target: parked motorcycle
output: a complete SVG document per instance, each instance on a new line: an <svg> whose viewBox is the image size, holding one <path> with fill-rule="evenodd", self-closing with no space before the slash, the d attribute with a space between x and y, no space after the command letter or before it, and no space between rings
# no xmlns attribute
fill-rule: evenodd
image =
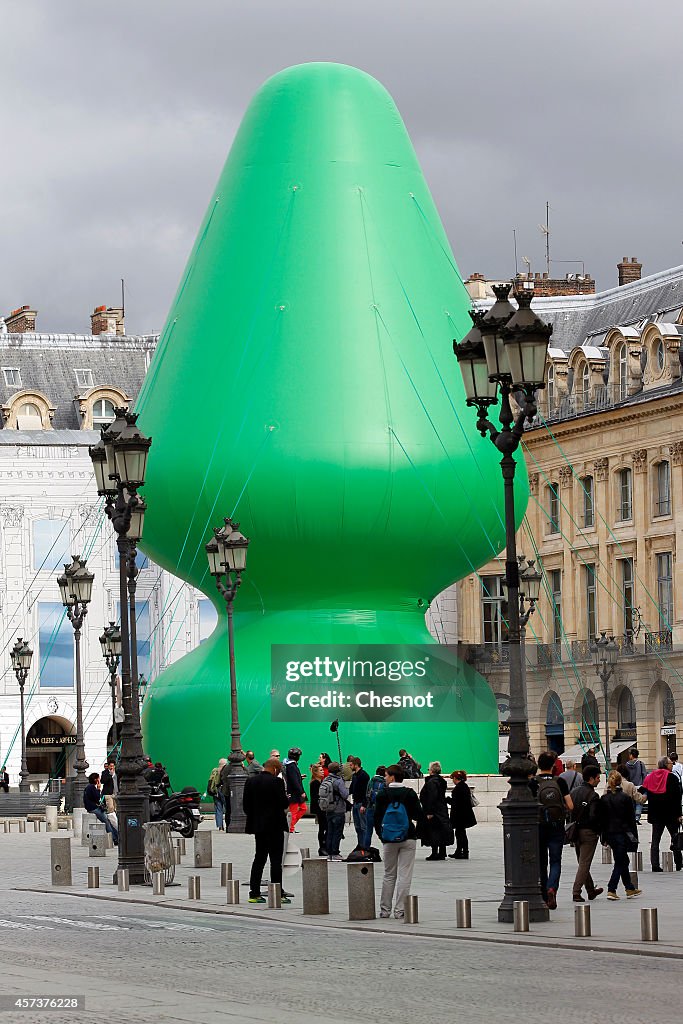
<svg viewBox="0 0 683 1024"><path fill-rule="evenodd" d="M169 821L172 830L179 832L185 838L192 838L203 818L199 810L201 797L198 791L192 787L185 787L182 791L169 793L165 786L157 785L152 787L150 794L150 821Z"/></svg>

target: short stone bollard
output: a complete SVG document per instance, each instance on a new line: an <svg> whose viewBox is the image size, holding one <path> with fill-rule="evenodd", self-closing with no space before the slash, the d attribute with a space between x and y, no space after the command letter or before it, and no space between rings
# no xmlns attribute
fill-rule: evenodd
<svg viewBox="0 0 683 1024"><path fill-rule="evenodd" d="M82 832L82 817L83 819L82 813L74 812L72 819L73 823L73 837L79 839L81 838Z"/></svg>
<svg viewBox="0 0 683 1024"><path fill-rule="evenodd" d="M328 860L324 859L315 858L302 860L303 915L314 915L329 914Z"/></svg>
<svg viewBox="0 0 683 1024"><path fill-rule="evenodd" d="M89 857L105 857L107 848L106 831L104 826L100 824L100 827L91 826L90 833Z"/></svg>
<svg viewBox="0 0 683 1024"><path fill-rule="evenodd" d="M91 827L95 824L101 824L98 820L95 815L89 812L83 812L81 820L82 820L81 833L81 844L84 848L90 845L90 833Z"/></svg>
<svg viewBox="0 0 683 1024"><path fill-rule="evenodd" d="M602 845L602 864L612 864L612 851L610 847Z"/></svg>
<svg viewBox="0 0 683 1024"><path fill-rule="evenodd" d="M156 871L152 873L152 887L154 895L165 895L165 872L161 871Z"/></svg>
<svg viewBox="0 0 683 1024"><path fill-rule="evenodd" d="M51 867L51 873L52 885L63 886L72 886L71 850L70 838L64 838L52 837L50 841Z"/></svg>
<svg viewBox="0 0 683 1024"><path fill-rule="evenodd" d="M181 856L184 856L186 852L186 843L185 838L181 837L177 839L176 844L178 850Z"/></svg>
<svg viewBox="0 0 683 1024"><path fill-rule="evenodd" d="M513 930L516 932L529 932L529 906L528 901L513 901Z"/></svg>
<svg viewBox="0 0 683 1024"><path fill-rule="evenodd" d="M34 820L33 823L33 829L34 833L39 832L40 828L39 829L40 823L38 820Z"/></svg>
<svg viewBox="0 0 683 1024"><path fill-rule="evenodd" d="M669 851L662 852L662 857L661 864L663 871L668 872L673 872L674 866L673 853Z"/></svg>
<svg viewBox="0 0 683 1024"><path fill-rule="evenodd" d="M471 909L471 899L467 898L465 899L456 899L456 927L460 929L472 928Z"/></svg>
<svg viewBox="0 0 683 1024"><path fill-rule="evenodd" d="M58 832L58 808L55 806L46 806L45 811L46 831L51 832Z"/></svg>
<svg viewBox="0 0 683 1024"><path fill-rule="evenodd" d="M194 839L194 864L195 868L212 868L212 833L207 831L205 832L196 832Z"/></svg>
<svg viewBox="0 0 683 1024"><path fill-rule="evenodd" d="M374 863L347 863L347 885L349 920L370 920L376 918L374 876Z"/></svg>
<svg viewBox="0 0 683 1024"><path fill-rule="evenodd" d="M580 905L575 907L574 912L575 936L580 937L591 937L591 921L590 906L586 905Z"/></svg>
<svg viewBox="0 0 683 1024"><path fill-rule="evenodd" d="M106 831L105 834L106 849L113 849L114 845L113 840L113 833Z"/></svg>
<svg viewBox="0 0 683 1024"><path fill-rule="evenodd" d="M226 886L228 881L232 879L232 863L226 862L222 862L220 868L220 878L221 886L224 887Z"/></svg>
<svg viewBox="0 0 683 1024"><path fill-rule="evenodd" d="M4 833L10 833L11 831L11 824L9 820L5 820L3 824L3 827Z"/></svg>
<svg viewBox="0 0 683 1024"><path fill-rule="evenodd" d="M239 880L233 879L229 879L226 883L226 903L229 905L235 905L239 904L240 891L239 890Z"/></svg>
<svg viewBox="0 0 683 1024"><path fill-rule="evenodd" d="M636 871L643 871L643 855L642 851L637 851L635 854L635 867Z"/></svg>
<svg viewBox="0 0 683 1024"><path fill-rule="evenodd" d="M641 908L641 937L642 941L653 942L658 940L658 913L657 908Z"/></svg>
<svg viewBox="0 0 683 1024"><path fill-rule="evenodd" d="M26 832L26 822L24 819L20 819L19 822L19 833L25 834Z"/></svg>
<svg viewBox="0 0 683 1024"><path fill-rule="evenodd" d="M188 898L191 900L200 900L201 896L201 881L200 876L190 876L188 879Z"/></svg>
<svg viewBox="0 0 683 1024"><path fill-rule="evenodd" d="M409 924L415 924L419 922L418 905L418 896L409 894L406 898L405 907L405 922Z"/></svg>
<svg viewBox="0 0 683 1024"><path fill-rule="evenodd" d="M88 866L87 883L87 888L99 888L99 866Z"/></svg>
<svg viewBox="0 0 683 1024"><path fill-rule="evenodd" d="M117 881L117 888L119 892L128 892L130 888L129 875L129 869L125 868L119 868L116 873Z"/></svg>
<svg viewBox="0 0 683 1024"><path fill-rule="evenodd" d="M282 905L281 902L282 890L281 883L268 883L268 890L267 905L269 909L280 909Z"/></svg>

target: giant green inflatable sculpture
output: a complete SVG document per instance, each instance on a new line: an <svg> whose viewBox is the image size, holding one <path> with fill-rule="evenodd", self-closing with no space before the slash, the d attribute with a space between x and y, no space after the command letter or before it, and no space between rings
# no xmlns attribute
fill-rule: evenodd
<svg viewBox="0 0 683 1024"><path fill-rule="evenodd" d="M211 766L229 750L230 716L225 608L208 573L204 546L225 516L234 515L250 540L247 568L235 605L237 675L243 744L263 760L272 748L303 747L302 765L335 746L327 724L339 716L344 751L388 764L403 745L424 763L433 758L472 771L497 771L497 705L485 682L463 664L454 681L471 695L463 721L446 720L440 711L417 723L391 711L369 722L333 710L317 720L271 720L271 645L429 644L424 615L430 599L503 548L502 480L494 447L476 436L451 344L469 330L468 298L404 125L390 96L376 80L349 66L320 63L293 67L274 76L256 94L244 117L197 238L139 399L140 426L153 437L145 495L148 505L142 548L156 561L212 598L220 616L211 639L161 673L151 684L143 718L147 751L167 764L172 779L203 787ZM518 472L520 517L526 502L526 476Z"/></svg>

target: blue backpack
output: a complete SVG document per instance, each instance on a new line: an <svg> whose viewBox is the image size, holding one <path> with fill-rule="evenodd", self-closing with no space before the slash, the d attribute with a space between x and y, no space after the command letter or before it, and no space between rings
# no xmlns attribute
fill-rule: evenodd
<svg viewBox="0 0 683 1024"><path fill-rule="evenodd" d="M410 820L405 805L401 802L397 800L389 803L382 820L381 831L381 838L383 843L400 843L407 839L410 826Z"/></svg>

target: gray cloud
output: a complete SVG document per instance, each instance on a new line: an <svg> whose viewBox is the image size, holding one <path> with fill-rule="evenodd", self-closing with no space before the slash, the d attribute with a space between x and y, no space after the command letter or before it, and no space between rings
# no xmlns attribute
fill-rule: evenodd
<svg viewBox="0 0 683 1024"><path fill-rule="evenodd" d="M476 269L493 276L512 272L512 229L517 227L520 252L543 270L543 240L537 226L551 201L552 253L557 260L582 258L602 288L615 284L615 264L624 254L639 256L650 273L682 262L679 187L682 142L679 130L681 8L677 0L661 0L647 11L633 0L579 0L570 6L534 0L509 5L491 0L424 0L420 6L401 0L349 0L336 5L305 0L250 0L247 5L228 0L121 0L107 5L89 0L26 0L3 9L4 48L2 100L3 158L0 164L3 240L0 268L0 310L29 301L38 307L43 330L85 330L94 304L117 302L120 276L127 279L129 329L142 332L161 327L208 199L246 105L263 80L287 65L310 60L336 60L359 66L381 80L395 98L408 127L463 274Z"/></svg>

